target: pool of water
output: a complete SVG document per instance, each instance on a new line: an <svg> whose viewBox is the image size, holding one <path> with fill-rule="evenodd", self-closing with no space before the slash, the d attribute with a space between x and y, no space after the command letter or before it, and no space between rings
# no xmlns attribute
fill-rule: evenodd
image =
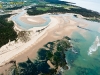
<svg viewBox="0 0 100 75"><path fill-rule="evenodd" d="M24 11L20 13L13 16L12 19L14 21L18 24L16 25L19 25L20 28L27 30L34 27L39 27L48 25L50 22L51 21L49 15L45 14L42 18L46 20L46 22L42 24L29 24L25 23L20 20L20 17L26 13L28 11L24 10L22 10Z"/></svg>
<svg viewBox="0 0 100 75"><path fill-rule="evenodd" d="M70 70L64 70L66 71L62 74L65 75L100 75L100 49L99 45L96 44L100 42L99 39L100 41L100 34L98 30L100 29L100 23L92 22L84 20L87 24L88 22L88 27L87 25L84 29L80 28L76 31L74 32L73 33L71 39L72 37L72 41L71 41L73 45L73 46L72 50L66 52L66 59L68 62L69 67L70 65ZM93 53L89 54L90 50L90 49L91 47L94 51L91 52ZM93 48L94 46L95 50Z"/></svg>

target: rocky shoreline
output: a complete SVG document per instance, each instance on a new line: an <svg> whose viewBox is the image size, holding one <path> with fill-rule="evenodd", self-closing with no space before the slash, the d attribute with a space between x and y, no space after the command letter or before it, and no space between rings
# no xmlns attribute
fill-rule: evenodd
<svg viewBox="0 0 100 75"><path fill-rule="evenodd" d="M71 46L70 41L69 43L70 38L66 36L67 37L65 37L62 39L56 41L50 42L48 42L48 43L44 45L44 47L39 49L37 59L34 60L29 58L28 57L27 61L23 62L19 62L17 65L16 61L13 60L8 63L8 64L12 64L12 66L10 68L8 73L13 73L10 75L24 75L22 74L26 75L30 75L32 74L36 75L40 74L43 75L41 74L45 75L50 74L48 75L55 74L53 75L58 74L60 74L64 71L62 70L66 70L69 69L65 58L65 54L64 52L68 50L70 50L68 49L72 47ZM51 67L52 66L54 67Z"/></svg>

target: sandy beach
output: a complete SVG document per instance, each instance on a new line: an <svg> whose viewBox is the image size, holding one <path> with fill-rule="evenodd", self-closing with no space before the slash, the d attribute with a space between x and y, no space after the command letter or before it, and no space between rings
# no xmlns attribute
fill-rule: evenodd
<svg viewBox="0 0 100 75"><path fill-rule="evenodd" d="M0 71L2 71L5 69L2 69L4 66L1 65L5 65L8 62L12 60L16 60L17 63L22 62L27 60L27 58L36 59L37 55L37 52L39 48L44 47L42 46L48 42L60 39L64 37L64 36L68 36L71 37L71 34L78 29L77 26L77 25L81 23L82 22L78 22L74 20L73 19L66 16L56 16L50 15L51 22L50 22L48 26L40 27L35 27L28 30L26 31L31 31L30 36L29 34L30 40L28 42L24 43L19 40L17 41L19 42L12 41L5 45L0 48L0 66L1 66L3 67L0 67ZM36 22L36 18L38 18L38 23L43 22L44 22L46 21L41 18L37 16L33 17L30 18L27 14L26 16L28 17L26 17L22 16L20 20L27 22L25 23L29 23L29 21L28 19L32 20L31 24L32 22L32 24ZM18 31L23 31L23 30L19 28L16 24L15 22L15 26L14 29ZM44 29L42 28L46 28L40 32L35 32L38 30ZM80 24L83 26L85 26L85 23L82 23L84 24ZM68 21L65 20L67 19ZM24 17L24 19L22 18Z"/></svg>

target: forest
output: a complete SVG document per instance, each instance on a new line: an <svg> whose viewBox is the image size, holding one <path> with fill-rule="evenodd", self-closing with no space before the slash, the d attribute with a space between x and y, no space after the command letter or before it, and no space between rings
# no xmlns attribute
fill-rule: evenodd
<svg viewBox="0 0 100 75"><path fill-rule="evenodd" d="M12 15L8 14L6 15L0 15L0 47L3 46L3 45L8 43L10 39L10 41L16 40L17 36L17 33L14 31L13 26L14 28L14 23L11 21L9 21L6 19Z"/></svg>
<svg viewBox="0 0 100 75"><path fill-rule="evenodd" d="M31 8L28 9L27 13L28 13L29 15L40 15L40 14L45 14L45 13L59 14L59 13L63 13L64 14L64 13L75 13L75 14L79 14L83 16L86 17L87 20L92 20L92 21L96 21L99 22L100 21L100 14L99 13L91 10L87 10L88 9L82 8L82 7L77 7L77 6L69 5L69 4L64 5L66 6L66 8L62 6L58 7L55 4L54 6L47 6L47 5L37 5L37 6L34 6ZM70 9L66 9L67 7L72 6L76 8L70 8ZM40 10L38 8L41 8ZM41 9L43 9L42 11ZM47 8L49 8L47 9ZM93 18L91 19L91 18ZM34 11L35 11L35 12ZM92 19L93 19L93 20Z"/></svg>
<svg viewBox="0 0 100 75"><path fill-rule="evenodd" d="M7 8L4 10L15 10L20 9L24 6L19 5L21 6L16 6L11 8Z"/></svg>

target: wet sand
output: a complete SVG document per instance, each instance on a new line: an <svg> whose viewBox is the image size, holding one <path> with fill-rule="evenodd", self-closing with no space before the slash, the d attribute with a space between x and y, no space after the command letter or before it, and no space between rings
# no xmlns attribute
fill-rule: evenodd
<svg viewBox="0 0 100 75"><path fill-rule="evenodd" d="M52 26L49 30L49 27L44 35L43 33L43 36L38 39L34 45L33 45L24 52L20 54L16 57L14 58L17 62L21 62L26 61L28 57L32 59L36 59L38 49L42 47L43 47L43 45L51 41L53 41L63 38L65 36L69 36L70 37L73 31L77 30L77 24L73 24L75 23L77 23L72 21L72 23L70 19L70 21L69 23L67 23L60 17L55 17L58 21L59 23L53 27ZM71 22L71 24L70 26L70 22Z"/></svg>
<svg viewBox="0 0 100 75"><path fill-rule="evenodd" d="M77 22L73 20L72 19L65 16L65 18L69 21L65 21L64 17L62 16L55 16L51 15L51 18L50 16L51 21L46 29L45 28L42 32L38 33L35 34L38 34L34 37L31 37L30 35L31 40L32 38L31 42L25 43L21 45L23 46L19 47L18 45L19 48L17 49L21 51L18 52L17 50L8 52L8 53L1 55L0 56L1 57L2 57L0 61L3 62L1 61L6 61L4 62L3 63L3 64L10 61L11 60L16 60L17 63L22 62L27 60L27 58L34 59L38 58L37 57L37 53L39 48L44 47L42 46L51 41L53 41L63 38L64 36L68 36L70 37L73 32L76 31L77 31L78 28L77 27L78 24L82 22ZM36 28L32 28L27 31L31 31L36 32L36 30L39 30L46 27L34 27ZM8 54L12 54L12 56L10 57L6 57L6 60L2 60L5 59L5 55L8 56L10 55ZM19 28L16 26L15 25L15 29L19 30L21 28ZM0 67L0 72L2 69L2 71L4 70L3 67ZM85 24L82 25L85 26ZM35 33L31 34L34 35L34 34Z"/></svg>
<svg viewBox="0 0 100 75"><path fill-rule="evenodd" d="M24 23L31 24L42 24L46 22L46 20L42 18L42 15L34 16L30 16L26 14L24 14L24 15L20 17L20 20L24 22Z"/></svg>

